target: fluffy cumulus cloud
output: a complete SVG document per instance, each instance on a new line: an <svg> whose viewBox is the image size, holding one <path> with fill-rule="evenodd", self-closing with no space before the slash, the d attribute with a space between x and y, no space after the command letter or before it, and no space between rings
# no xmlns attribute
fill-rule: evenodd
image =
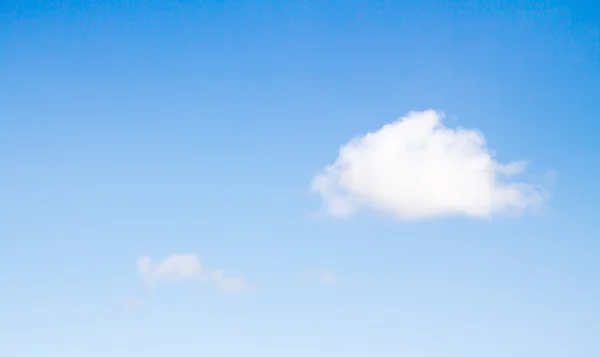
<svg viewBox="0 0 600 357"><path fill-rule="evenodd" d="M239 276L234 277L225 275L221 270L215 270L205 269L197 255L193 254L174 254L161 261L155 261L145 254L137 260L137 266L138 272L146 282L154 285L161 282L168 281L180 281L197 280L208 281L212 283L220 290L227 292L238 292L244 290L247 286L245 279Z"/></svg>
<svg viewBox="0 0 600 357"><path fill-rule="evenodd" d="M540 205L543 200L543 190L535 185L514 180L515 176L523 172L527 166L524 161L516 161L503 164L495 160L493 154L487 147L483 134L476 130L446 127L443 122L443 114L432 110L418 112L412 112L375 132L354 138L341 147L337 159L313 179L310 189L322 197L325 211L332 216L348 216L362 206L391 214L401 219L419 219L441 216L460 215L483 218L488 218L497 213L518 213L529 207Z"/></svg>

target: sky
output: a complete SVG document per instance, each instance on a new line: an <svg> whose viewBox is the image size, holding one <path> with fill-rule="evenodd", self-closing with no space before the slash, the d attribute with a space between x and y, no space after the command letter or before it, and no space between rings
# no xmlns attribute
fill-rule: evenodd
<svg viewBox="0 0 600 357"><path fill-rule="evenodd" d="M600 207L600 144L600 8L592 1L262 1L95 1L4 1L0 7L0 355L15 357L295 356L526 357L593 357L600 351L600 223L596 217Z"/></svg>

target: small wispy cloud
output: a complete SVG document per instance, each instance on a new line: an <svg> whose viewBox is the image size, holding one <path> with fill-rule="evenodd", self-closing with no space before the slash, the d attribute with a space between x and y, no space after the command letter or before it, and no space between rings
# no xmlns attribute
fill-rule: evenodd
<svg viewBox="0 0 600 357"><path fill-rule="evenodd" d="M164 280L169 280L180 281L193 279L201 276L203 270L199 259L196 255L190 254L174 254L161 261L155 263L149 256L145 255L138 259L137 264L138 272L148 281L154 283Z"/></svg>
<svg viewBox="0 0 600 357"><path fill-rule="evenodd" d="M163 282L179 282L196 280L201 281L207 281L213 284L218 289L225 292L240 292L246 289L248 285L245 279L240 276L229 276L218 269L205 269L202 264L198 256L194 254L174 254L160 261L155 261L147 255L144 255L138 259L137 264L138 272L147 284L154 286Z"/></svg>

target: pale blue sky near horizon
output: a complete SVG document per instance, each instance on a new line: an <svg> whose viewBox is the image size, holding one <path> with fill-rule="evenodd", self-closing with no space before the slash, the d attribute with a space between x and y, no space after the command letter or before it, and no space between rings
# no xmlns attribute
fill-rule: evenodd
<svg viewBox="0 0 600 357"><path fill-rule="evenodd" d="M600 5L581 1L433 1L413 2L387 1L3 1L0 7L0 356L74 356L266 356L593 357L600 352L600 223L596 215L600 208ZM339 148L351 138L376 130L411 111L432 108L446 113L446 125L480 130L501 163L523 159L530 163L523 179L543 183L551 195L540 211L488 220L457 216L405 222L365 210L346 218L313 218L322 202L308 191L313 177L336 159ZM220 292L208 283L184 282L145 289L135 264L144 253L158 260L174 254L197 254L205 266L245 277L253 289L238 293ZM324 271L335 275L335 284L322 284L314 277Z"/></svg>

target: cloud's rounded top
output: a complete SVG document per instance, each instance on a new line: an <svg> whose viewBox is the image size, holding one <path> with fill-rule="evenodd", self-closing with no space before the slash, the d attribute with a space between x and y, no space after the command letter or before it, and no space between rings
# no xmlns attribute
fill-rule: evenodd
<svg viewBox="0 0 600 357"><path fill-rule="evenodd" d="M502 164L494 160L493 155L486 146L484 135L476 130L448 128L443 123L443 114L432 110L412 112L375 132L354 138L340 148L338 159L312 180L311 189L323 197L326 213L335 216L347 216L362 206L390 213L401 219L414 219L456 215L486 218L496 213L507 212L520 212L528 207L538 205L543 201L542 189L528 183L511 181L509 177L521 173L525 168L525 163L521 161Z"/></svg>

